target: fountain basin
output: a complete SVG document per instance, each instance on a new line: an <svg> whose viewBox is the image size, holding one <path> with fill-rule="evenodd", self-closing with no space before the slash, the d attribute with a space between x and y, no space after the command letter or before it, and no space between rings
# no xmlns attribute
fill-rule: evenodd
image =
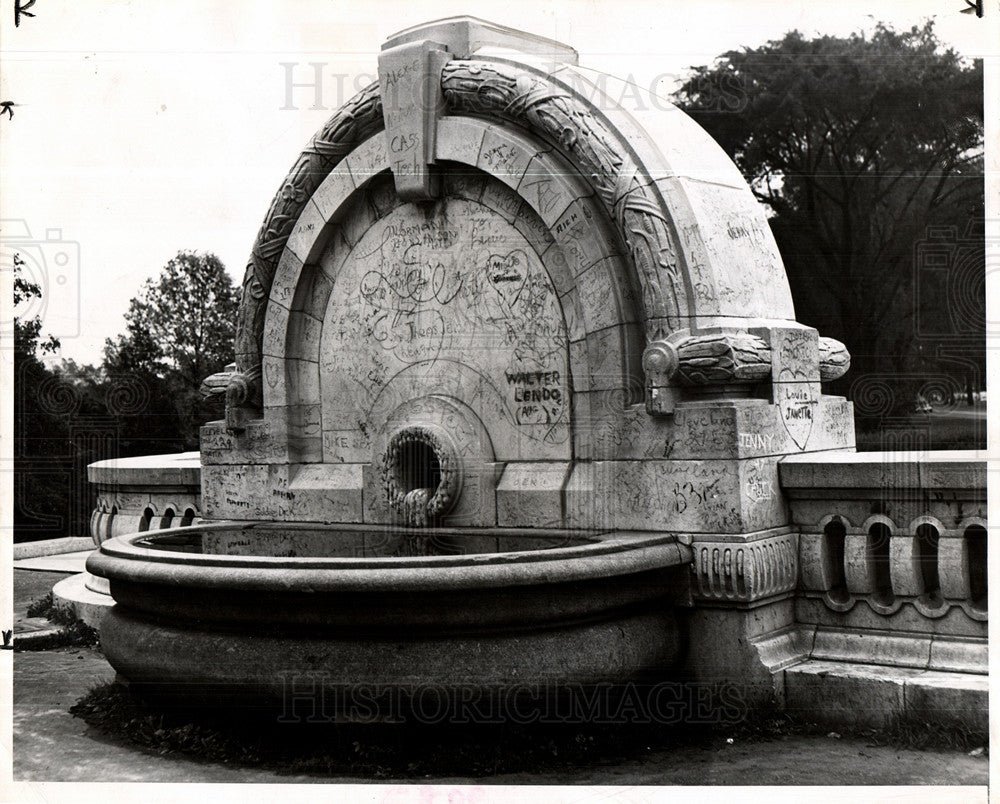
<svg viewBox="0 0 1000 804"><path fill-rule="evenodd" d="M87 570L108 580L116 603L101 629L102 648L116 670L131 681L173 686L187 696L197 687L276 698L286 695L290 677L333 690L368 685L399 689L416 685L501 689L526 683L615 683L665 675L679 657L680 639L672 607L686 594L688 549L664 533L499 529L411 531L384 526L254 523L215 524L148 532L110 539L88 560Z"/></svg>

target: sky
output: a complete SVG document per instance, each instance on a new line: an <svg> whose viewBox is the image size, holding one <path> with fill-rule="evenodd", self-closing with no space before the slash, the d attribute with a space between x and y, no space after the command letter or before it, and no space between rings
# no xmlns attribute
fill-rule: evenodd
<svg viewBox="0 0 1000 804"><path fill-rule="evenodd" d="M13 119L0 118L0 246L5 269L15 250L27 257L29 274L44 290L43 331L61 338L60 357L99 363L105 338L122 333L129 300L181 249L215 252L239 284L256 233L273 195L301 148L338 106L374 77L378 50L387 36L413 24L466 13L562 41L578 49L581 65L631 79L661 93L670 93L692 65L706 64L725 50L759 45L795 27L806 34L843 34L871 29L877 18L905 28L935 16L939 38L969 57L998 51L996 25L959 12L965 0L669 2L568 0L557 2L334 2L330 0L286 0L180 3L163 0L39 0L15 28L11 2L0 6L0 96L15 103ZM314 82L318 63L323 86L288 87Z"/></svg>

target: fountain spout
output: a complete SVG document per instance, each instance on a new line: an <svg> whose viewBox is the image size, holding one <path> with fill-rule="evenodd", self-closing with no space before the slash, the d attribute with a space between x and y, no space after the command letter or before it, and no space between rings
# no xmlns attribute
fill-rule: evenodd
<svg viewBox="0 0 1000 804"><path fill-rule="evenodd" d="M410 425L400 430L390 439L383 461L383 478L388 501L398 517L409 527L427 527L451 510L457 500L461 486L460 462L451 440L440 428L427 425Z"/></svg>

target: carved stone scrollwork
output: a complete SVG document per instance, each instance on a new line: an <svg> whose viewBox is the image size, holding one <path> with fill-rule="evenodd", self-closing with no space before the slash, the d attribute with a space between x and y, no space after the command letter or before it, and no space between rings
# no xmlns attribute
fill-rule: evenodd
<svg viewBox="0 0 1000 804"><path fill-rule="evenodd" d="M693 336L683 340L677 345L678 361L677 379L689 385L722 384L734 382L757 382L768 378L771 373L771 349L762 338L746 333Z"/></svg>
<svg viewBox="0 0 1000 804"><path fill-rule="evenodd" d="M478 116L522 126L558 150L591 185L604 206L632 260L641 289L646 338L651 345L675 335L690 311L676 236L660 191L633 160L628 143L590 103L543 74L524 67L456 58L443 65L440 76L445 112ZM308 200L333 168L365 140L385 127L378 83L370 85L334 114L300 155L271 204L258 235L245 274L236 334L236 365L240 376L225 393L235 412L226 419L238 431L239 421L262 406L261 360L265 310L278 263L293 227ZM733 335L706 335L673 342L678 365L668 373L681 383L696 384L760 381L770 375L769 348L761 338L741 333ZM841 343L820 338L822 380L839 378L849 367L849 356ZM663 390L649 412L669 412L672 408L671 395L666 389L662 359L651 352L649 387Z"/></svg>
<svg viewBox="0 0 1000 804"><path fill-rule="evenodd" d="M837 340L826 337L819 337L819 365L821 381L826 382L840 378L849 370L851 363L850 355L845 345Z"/></svg>
<svg viewBox="0 0 1000 804"><path fill-rule="evenodd" d="M208 398L221 395L225 398L226 427L229 432L242 432L245 428L245 422L260 408L252 403L252 395L255 382L259 387L260 377L260 365L246 373L235 371L235 366L231 364L226 370L209 376L202 383L199 390L203 397Z"/></svg>
<svg viewBox="0 0 1000 804"><path fill-rule="evenodd" d="M643 364L647 385L647 410L651 413L669 413L671 408L663 401L669 398L667 391L671 382L692 386L718 385L759 382L768 379L772 373L771 348L763 338L744 332L686 336L673 341L657 340L648 345L643 354ZM826 382L842 376L850 367L850 356L844 344L829 338L819 338L820 378Z"/></svg>
<svg viewBox="0 0 1000 804"><path fill-rule="evenodd" d="M246 429L246 421L260 408L252 402L254 389L260 387L261 369L257 366L244 373L234 372L230 377L226 387L225 396L226 402L225 415L226 427L229 432L241 432Z"/></svg>
<svg viewBox="0 0 1000 804"><path fill-rule="evenodd" d="M678 328L681 316L687 313L687 303L676 242L658 192L630 158L627 144L601 121L589 105L542 76L507 65L454 59L442 69L442 85L449 110L514 120L552 143L588 179L611 216L635 266L642 290L647 340L662 339Z"/></svg>
<svg viewBox="0 0 1000 804"><path fill-rule="evenodd" d="M695 582L694 587L694 599L718 602L747 603L780 594L787 594L795 591L798 574L798 555L797 534L790 533L745 543L739 542L697 542L692 546L693 554L692 570Z"/></svg>
<svg viewBox="0 0 1000 804"><path fill-rule="evenodd" d="M202 396L207 399L216 396L225 394L230 379L236 372L235 364L228 364L224 371L213 374L203 380L199 390Z"/></svg>
<svg viewBox="0 0 1000 804"><path fill-rule="evenodd" d="M629 157L627 144L595 115L587 103L541 75L515 66L455 59L444 66L440 78L447 111L471 113L524 126L559 149L591 183L612 219L634 262L641 285L648 341L665 337L677 328L681 319L688 311L675 237L657 190ZM315 137L296 162L273 201L259 233L245 275L237 332L237 367L251 382L246 393L248 405L262 404L259 369L266 303L277 265L293 226L308 199L336 164L365 139L385 127L378 84L373 84L341 108Z"/></svg>

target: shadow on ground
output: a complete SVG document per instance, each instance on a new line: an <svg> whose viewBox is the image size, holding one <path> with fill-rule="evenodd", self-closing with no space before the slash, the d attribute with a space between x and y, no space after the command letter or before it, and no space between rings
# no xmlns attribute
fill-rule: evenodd
<svg viewBox="0 0 1000 804"><path fill-rule="evenodd" d="M939 734L925 751L889 743L889 739L907 739L906 732L833 736L776 716L733 727L587 726L490 725L461 727L300 725L261 731L242 722L194 722L181 710L149 707L113 680L113 672L96 648L62 648L14 656L14 779L40 781L370 782L395 780L443 783L708 785L861 784L986 784L989 774L985 752L970 757L962 736Z"/></svg>

